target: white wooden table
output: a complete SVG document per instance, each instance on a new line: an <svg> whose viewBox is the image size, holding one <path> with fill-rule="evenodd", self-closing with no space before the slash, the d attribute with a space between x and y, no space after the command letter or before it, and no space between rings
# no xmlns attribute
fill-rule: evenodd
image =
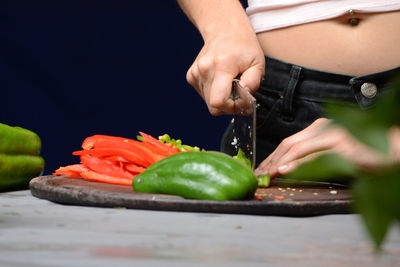
<svg viewBox="0 0 400 267"><path fill-rule="evenodd" d="M400 266L400 234L399 227L392 229L384 245L384 253L378 257L374 257L371 243L365 233L359 215L332 215L302 218L201 213L116 209L61 205L33 197L28 190L4 193L0 193L0 266L175 266L325 266Z"/></svg>

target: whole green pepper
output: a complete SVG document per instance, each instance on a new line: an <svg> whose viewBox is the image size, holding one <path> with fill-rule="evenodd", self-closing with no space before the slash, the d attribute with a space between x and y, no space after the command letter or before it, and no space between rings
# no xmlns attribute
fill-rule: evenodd
<svg viewBox="0 0 400 267"><path fill-rule="evenodd" d="M0 123L0 153L7 154L22 154L35 155L39 154L41 147L41 140L37 134L29 130L19 127L14 127L4 124Z"/></svg>
<svg viewBox="0 0 400 267"><path fill-rule="evenodd" d="M257 187L257 180L252 170L224 153L209 151L203 151L201 152L183 152L168 157L148 167L146 171L136 176L133 182L133 187L136 192L141 192L178 195L185 198L215 200L223 201L245 199L253 197Z"/></svg>
<svg viewBox="0 0 400 267"><path fill-rule="evenodd" d="M13 127L0 123L0 192L10 190L27 188L30 180L34 177L40 175L44 168L44 161L42 157L38 155L41 148L41 141L38 135L33 132L23 128L17 127Z"/></svg>

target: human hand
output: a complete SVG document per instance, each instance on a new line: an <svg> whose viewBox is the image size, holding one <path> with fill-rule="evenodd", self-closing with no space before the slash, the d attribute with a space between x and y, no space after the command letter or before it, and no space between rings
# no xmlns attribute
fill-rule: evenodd
<svg viewBox="0 0 400 267"><path fill-rule="evenodd" d="M245 30L241 31L236 30L234 31L227 30L227 31L214 36L205 40L205 44L187 73L187 80L196 90L204 100L211 114L215 115L230 114L234 113L234 102L230 97L233 79L240 76L240 82L241 86L246 88L252 94L258 89L261 80L264 74L265 59L254 32ZM250 106L251 102L245 101L244 105L248 104ZM241 108L246 109L246 105Z"/></svg>
<svg viewBox="0 0 400 267"><path fill-rule="evenodd" d="M329 120L325 118L320 118L315 121L309 127L283 140L273 152L259 165L255 171L256 175L269 173L273 177L288 174L294 170L297 166L318 156L322 153L332 152L338 153L357 165L363 168L372 169L382 166L391 162L400 162L400 129L394 126L389 132L390 148L389 155L385 155L361 143L343 128L331 125Z"/></svg>

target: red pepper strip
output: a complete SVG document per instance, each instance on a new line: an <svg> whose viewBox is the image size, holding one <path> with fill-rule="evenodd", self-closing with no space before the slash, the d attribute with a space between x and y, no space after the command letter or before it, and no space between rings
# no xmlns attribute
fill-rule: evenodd
<svg viewBox="0 0 400 267"><path fill-rule="evenodd" d="M135 176L130 173L131 172L126 171L118 165L113 162L107 160L94 157L87 155L82 155L81 158L81 163L88 167L90 169L98 173L117 177L130 179L132 180Z"/></svg>
<svg viewBox="0 0 400 267"><path fill-rule="evenodd" d="M86 150L93 148L108 147L113 147L125 149L133 152L139 155L149 163L150 165L162 159L155 153L150 149L144 146L143 147L143 143L136 140L120 137L111 136L103 135L95 135L90 137L86 138L82 145L82 147Z"/></svg>
<svg viewBox="0 0 400 267"><path fill-rule="evenodd" d="M139 156L139 155L131 151L119 148L93 148L95 149L76 151L71 154L80 156L83 155L87 155L87 154L99 157L118 156L120 156L131 162L144 167L148 167L150 164Z"/></svg>
<svg viewBox="0 0 400 267"><path fill-rule="evenodd" d="M110 157L105 157L104 159L119 163L119 165L122 169L124 167L124 163L129 163L129 161L120 156L108 156Z"/></svg>
<svg viewBox="0 0 400 267"><path fill-rule="evenodd" d="M88 137L84 140L82 144L82 148L86 150L91 149L96 147L97 143L106 140L110 140L122 142L136 142L140 143L139 141L127 138L121 137L112 136L106 135L94 135L89 137Z"/></svg>
<svg viewBox="0 0 400 267"><path fill-rule="evenodd" d="M54 173L52 174L59 175L64 175L69 178L75 179L76 178L81 178L80 173L81 172L78 172L65 170L60 172Z"/></svg>
<svg viewBox="0 0 400 267"><path fill-rule="evenodd" d="M179 149L172 147L170 147L160 141L152 136L142 132L139 132L139 134L143 137L144 141L160 149L160 151L165 152L161 154L167 156L171 155L176 154L180 152Z"/></svg>
<svg viewBox="0 0 400 267"><path fill-rule="evenodd" d="M127 170L133 173L141 173L145 171L147 169L145 168L144 168L135 164L126 164L125 167Z"/></svg>
<svg viewBox="0 0 400 267"><path fill-rule="evenodd" d="M83 142L81 147L85 150L89 150L89 149L93 148L96 141L96 139L98 135L92 135L94 136L87 137Z"/></svg>
<svg viewBox="0 0 400 267"><path fill-rule="evenodd" d="M166 150L161 149L158 147L152 144L146 142L142 142L142 146L143 146L154 152L153 153L155 154L161 159L166 157L169 156L170 153L165 151Z"/></svg>
<svg viewBox="0 0 400 267"><path fill-rule="evenodd" d="M124 158L120 156L108 156L110 157L105 157L105 159L110 161L117 162L128 163L129 161Z"/></svg>
<svg viewBox="0 0 400 267"><path fill-rule="evenodd" d="M81 178L80 173L84 171L88 171L88 169L82 164L74 164L72 165L67 166L63 167L58 168L60 169L55 170L54 175L65 175L70 178Z"/></svg>
<svg viewBox="0 0 400 267"><path fill-rule="evenodd" d="M121 185L126 185L130 186L132 185L132 181L133 180L124 178L111 176L102 174L92 171L86 171L81 173L82 178L99 182L114 184Z"/></svg>

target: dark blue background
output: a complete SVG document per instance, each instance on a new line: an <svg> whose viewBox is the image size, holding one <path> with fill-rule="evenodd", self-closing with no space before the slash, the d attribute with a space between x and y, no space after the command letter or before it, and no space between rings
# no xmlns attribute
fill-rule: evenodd
<svg viewBox="0 0 400 267"><path fill-rule="evenodd" d="M209 114L205 104L196 91L187 84L185 77L187 71L202 45L201 36L179 8L175 1L169 0L145 1L121 0L86 1L4 1L0 2L0 89L1 93L0 122L30 129L39 134L43 142L42 155L46 161L45 175L62 165L67 165L80 161L70 153L79 149L84 138L94 134L106 134L134 138L140 130L156 136L167 133L176 138L181 138L185 143L195 145L211 150L218 150L221 137L230 117L214 117Z"/></svg>

